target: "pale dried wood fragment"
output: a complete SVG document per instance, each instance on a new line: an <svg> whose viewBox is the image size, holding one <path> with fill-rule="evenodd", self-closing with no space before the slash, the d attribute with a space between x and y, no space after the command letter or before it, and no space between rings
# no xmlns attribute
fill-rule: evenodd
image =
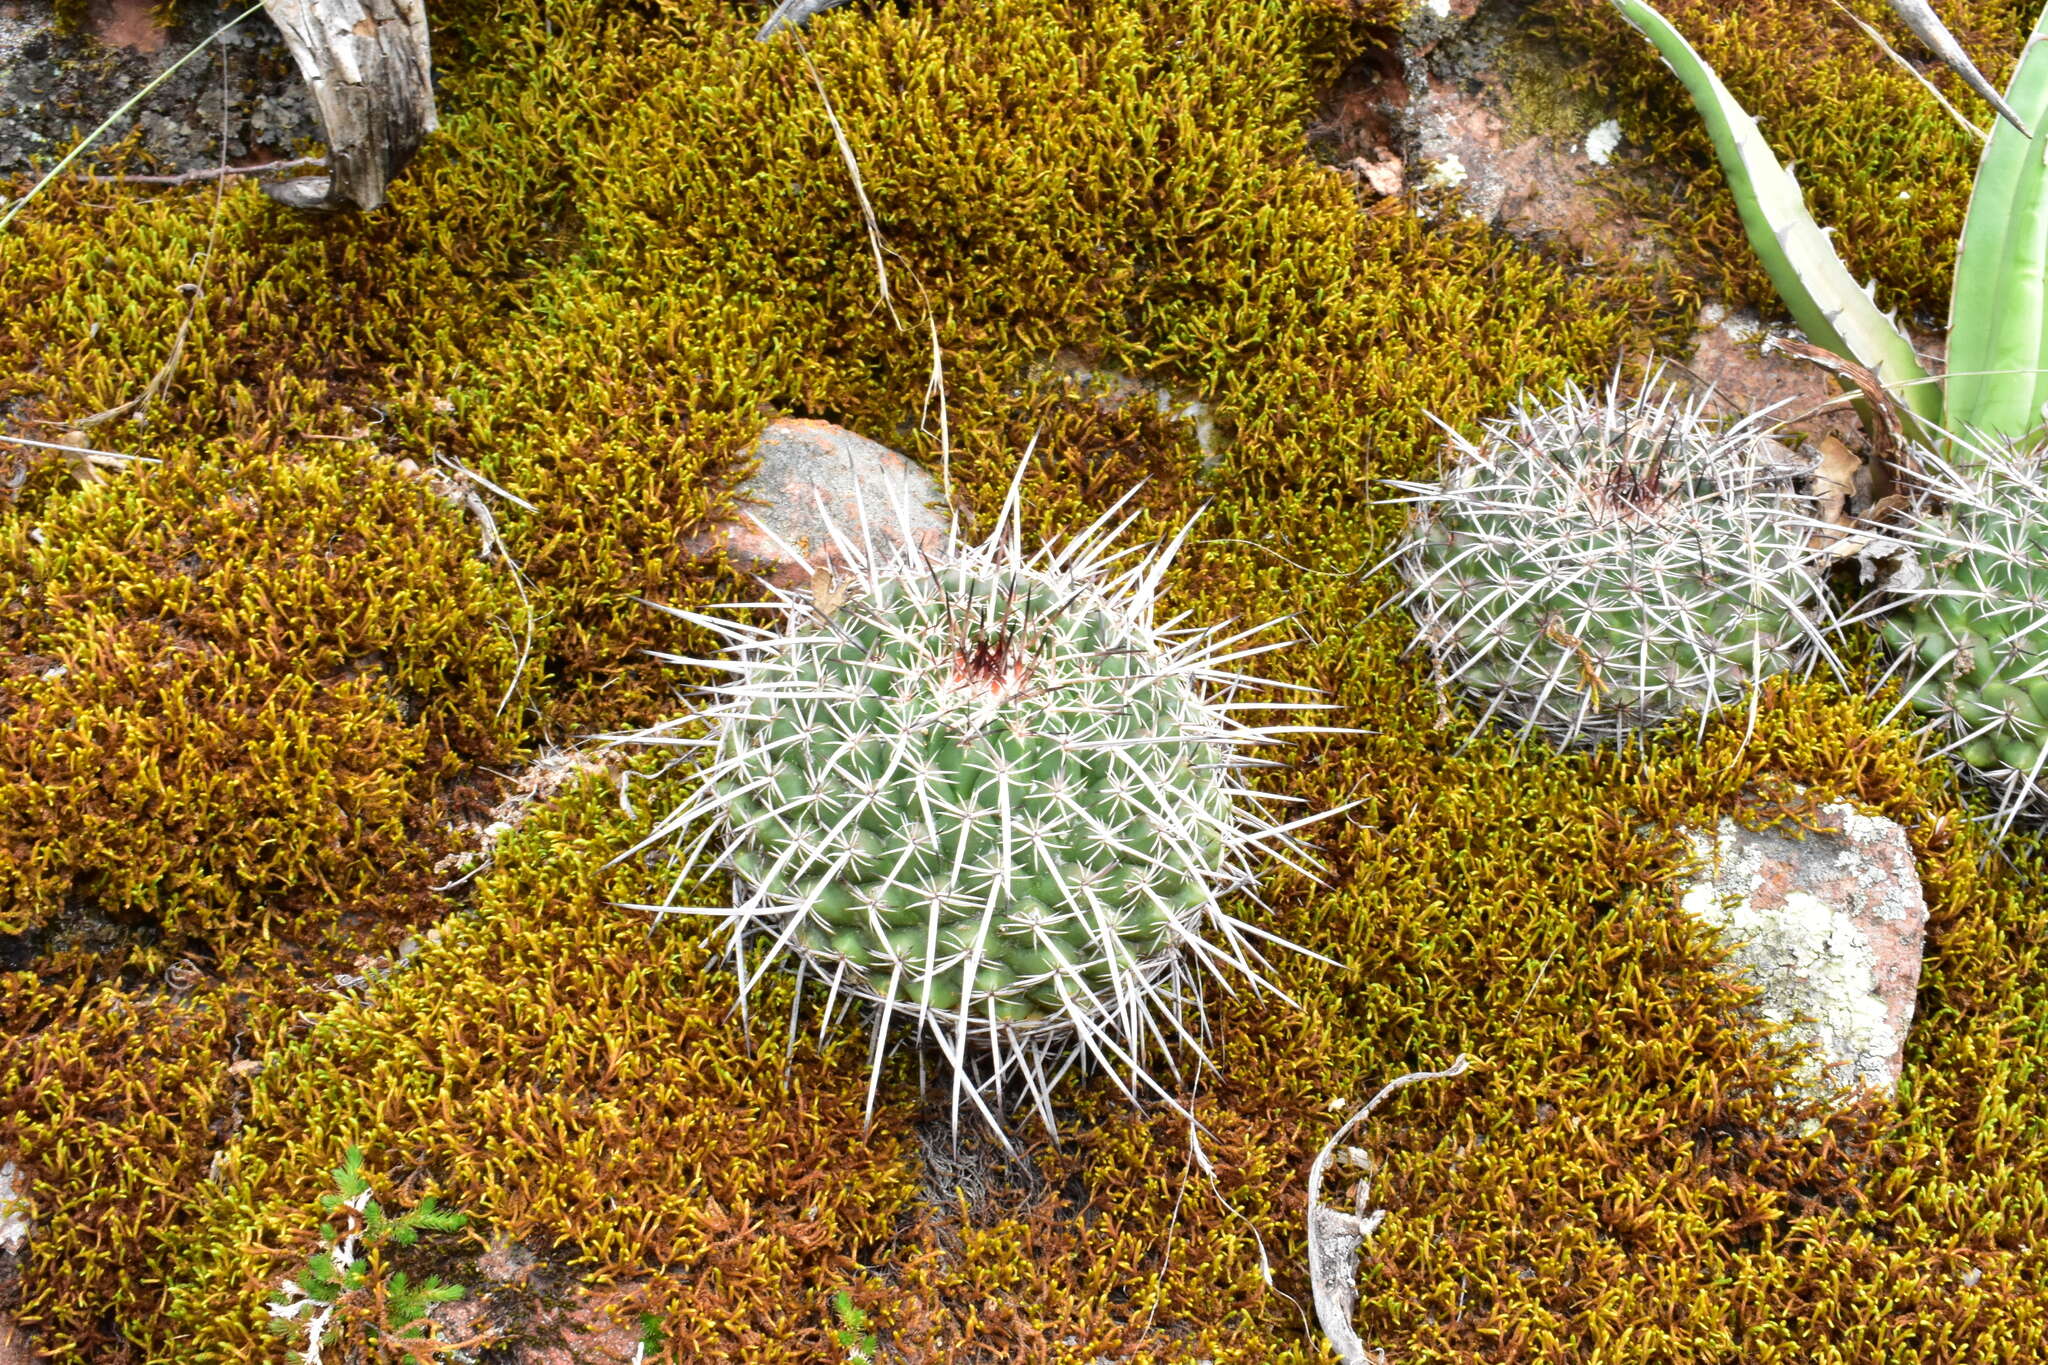
<svg viewBox="0 0 2048 1365"><path fill-rule="evenodd" d="M1322 1202L1323 1176L1346 1137L1392 1093L1418 1081L1456 1078L1464 1074L1471 1060L1461 1053L1446 1070L1405 1074L1386 1084L1367 1104L1342 1125L1316 1156L1309 1172L1307 1230L1311 1294L1319 1323L1343 1365L1386 1365L1386 1355L1365 1345L1354 1326L1359 1254L1362 1243L1377 1230L1385 1211L1369 1209L1370 1180L1362 1177L1355 1189L1350 1213ZM1346 1162L1366 1172L1371 1160L1362 1148L1344 1147Z"/></svg>
<svg viewBox="0 0 2048 1365"><path fill-rule="evenodd" d="M318 211L373 209L383 203L387 184L412 157L427 133L436 128L425 0L263 0L267 12L281 31L314 98L329 148L329 173L268 184L265 192L287 206Z"/></svg>

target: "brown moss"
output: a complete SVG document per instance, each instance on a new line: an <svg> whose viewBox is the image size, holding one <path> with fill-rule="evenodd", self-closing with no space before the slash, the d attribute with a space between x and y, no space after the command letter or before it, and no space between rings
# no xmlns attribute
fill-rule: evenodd
<svg viewBox="0 0 2048 1365"><path fill-rule="evenodd" d="M440 839L428 824L434 780L499 751L512 727L496 710L511 694L517 602L472 554L456 513L376 457L337 451L296 460L257 458L244 465L177 465L94 486L52 504L33 531L17 521L8 594L20 606L18 650L35 665L0 685L0 842L9 852L0 882L0 931L18 934L43 922L69 898L84 897L115 916L147 916L171 931L263 929L315 912L400 906L419 894Z"/></svg>
<svg viewBox="0 0 2048 1365"><path fill-rule="evenodd" d="M819 1342L807 1302L854 1272L858 1249L880 1243L907 1185L894 1106L872 1138L848 1146L864 1097L839 1083L841 1048L784 1052L778 1025L759 1029L752 1051L731 1021L731 981L707 976L704 956L616 911L608 898L647 895L649 874L637 861L606 871L633 827L602 814L613 802L603 783L585 783L546 824L509 837L479 896L477 920L449 926L372 1005L332 1011L305 1042L269 1059L250 1103L251 1126L232 1154L237 1176L187 1215L187 1255L196 1272L174 1291L193 1359L246 1359L265 1342L243 1283L247 1236L276 1247L301 1241L320 1179L347 1142L362 1144L373 1168L430 1171L430 1188L505 1236L562 1249L598 1278L653 1279L647 1293L677 1359L734 1358L801 1341Z"/></svg>
<svg viewBox="0 0 2048 1365"><path fill-rule="evenodd" d="M94 992L85 973L60 986L43 985L29 972L0 976L0 1019L16 1042L0 1067L0 1143L19 1164L37 1227L63 1229L30 1242L15 1319L37 1325L39 1349L52 1359L138 1360L152 1358L166 1345L161 1331L163 1286L182 1272L168 1242L183 1206L207 1175L207 1154L231 1132L236 1081L225 1069L230 1027L220 1001L191 1002Z"/></svg>
<svg viewBox="0 0 2048 1365"><path fill-rule="evenodd" d="M62 677L28 686L0 734L0 760L13 776L0 819L6 829L8 933L36 927L75 895L122 912L151 914L167 928L268 929L278 920L352 901L393 896L406 862L407 772L417 766L424 746L372 684L357 679L325 687L176 639L154 626L113 627L58 656Z"/></svg>

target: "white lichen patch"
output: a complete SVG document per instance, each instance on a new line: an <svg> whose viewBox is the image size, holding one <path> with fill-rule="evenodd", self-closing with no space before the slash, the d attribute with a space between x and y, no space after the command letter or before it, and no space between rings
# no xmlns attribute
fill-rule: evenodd
<svg viewBox="0 0 2048 1365"><path fill-rule="evenodd" d="M1611 118L1598 124L1587 133L1584 145L1584 154L1596 166L1605 166L1609 164L1622 139L1619 121Z"/></svg>
<svg viewBox="0 0 2048 1365"><path fill-rule="evenodd" d="M1437 159L1432 165L1423 180L1424 187L1432 189L1446 189L1461 186L1469 179L1469 173L1458 155L1450 154Z"/></svg>
<svg viewBox="0 0 2048 1365"><path fill-rule="evenodd" d="M606 771L609 765L601 755L546 746L531 763L510 774L509 784L485 822L467 822L455 827L474 837L475 845L442 856L431 870L438 876L454 875L466 882L486 866L496 842L516 828L533 812L575 779L587 773Z"/></svg>
<svg viewBox="0 0 2048 1365"><path fill-rule="evenodd" d="M1808 1047L1809 1062L1802 1084L1824 1090L1857 1086L1889 1093L1896 1084L1917 981L1926 908L1904 833L1895 823L1836 804L1819 812L1826 828L1799 838L1750 830L1725 817L1714 832L1687 831L1702 871L1680 894L1680 907L1718 929L1729 948L1730 965L1760 990L1756 1012Z"/></svg>
<svg viewBox="0 0 2048 1365"><path fill-rule="evenodd" d="M25 1247L32 1228L33 1208L27 1196L26 1183L15 1162L0 1163L0 1253L18 1254Z"/></svg>

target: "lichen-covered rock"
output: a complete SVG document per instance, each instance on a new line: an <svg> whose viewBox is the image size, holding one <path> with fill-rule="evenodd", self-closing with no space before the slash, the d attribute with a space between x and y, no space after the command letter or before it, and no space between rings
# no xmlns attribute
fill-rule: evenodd
<svg viewBox="0 0 2048 1365"><path fill-rule="evenodd" d="M843 565L845 558L834 545L828 523L847 528L869 522L877 534L901 537L894 508L907 507L914 548L936 554L946 538L947 517L932 508L942 499L938 484L924 468L872 440L823 420L784 418L769 424L749 453L759 464L737 491L742 514L700 535L693 543L704 554L721 548L743 565L796 583L804 577L789 552L793 550L819 565Z"/></svg>
<svg viewBox="0 0 2048 1365"><path fill-rule="evenodd" d="M33 1209L27 1197L28 1180L15 1161L0 1162L0 1306L11 1305L20 1276L20 1266L32 1230ZM37 1357L29 1337L14 1322L9 1313L0 1310L0 1365L31 1365Z"/></svg>
<svg viewBox="0 0 2048 1365"><path fill-rule="evenodd" d="M1725 816L1715 832L1687 831L1702 868L1680 895L1681 907L1718 928L1730 947L1730 964L1762 991L1755 1006L1764 1019L1787 1025L1791 1036L1812 1046L1814 1070L1806 1079L1817 1088L1860 1086L1889 1094L1897 1085L1918 985L1927 911L1912 850L1902 827L1888 819L1862 814L1843 802L1819 810L1819 828L1798 839L1775 830L1748 830Z"/></svg>
<svg viewBox="0 0 2048 1365"><path fill-rule="evenodd" d="M14 1161L0 1162L0 1254L18 1255L25 1247L32 1227L31 1220L32 1209L27 1196L27 1181Z"/></svg>

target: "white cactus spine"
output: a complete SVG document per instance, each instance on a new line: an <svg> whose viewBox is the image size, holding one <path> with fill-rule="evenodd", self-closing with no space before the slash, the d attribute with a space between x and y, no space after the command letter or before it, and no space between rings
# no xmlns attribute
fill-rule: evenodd
<svg viewBox="0 0 2048 1365"><path fill-rule="evenodd" d="M1721 423L1706 417L1704 397L1684 401L1653 372L1633 398L1622 395L1618 379L1598 401L1569 386L1546 405L1517 405L1505 420L1489 421L1477 443L1451 432L1451 465L1439 482L1393 481L1415 508L1409 532L1389 559L1407 581L1396 601L1416 618L1419 645L1433 653L1441 681L1482 706L1481 723L1503 716L1524 736L1541 731L1563 746L1625 741L1690 709L1700 715L1755 695L1754 685L1775 673L1803 671L1817 658L1834 659L1810 507L1795 480L1807 467L1774 441L1762 416Z"/></svg>

